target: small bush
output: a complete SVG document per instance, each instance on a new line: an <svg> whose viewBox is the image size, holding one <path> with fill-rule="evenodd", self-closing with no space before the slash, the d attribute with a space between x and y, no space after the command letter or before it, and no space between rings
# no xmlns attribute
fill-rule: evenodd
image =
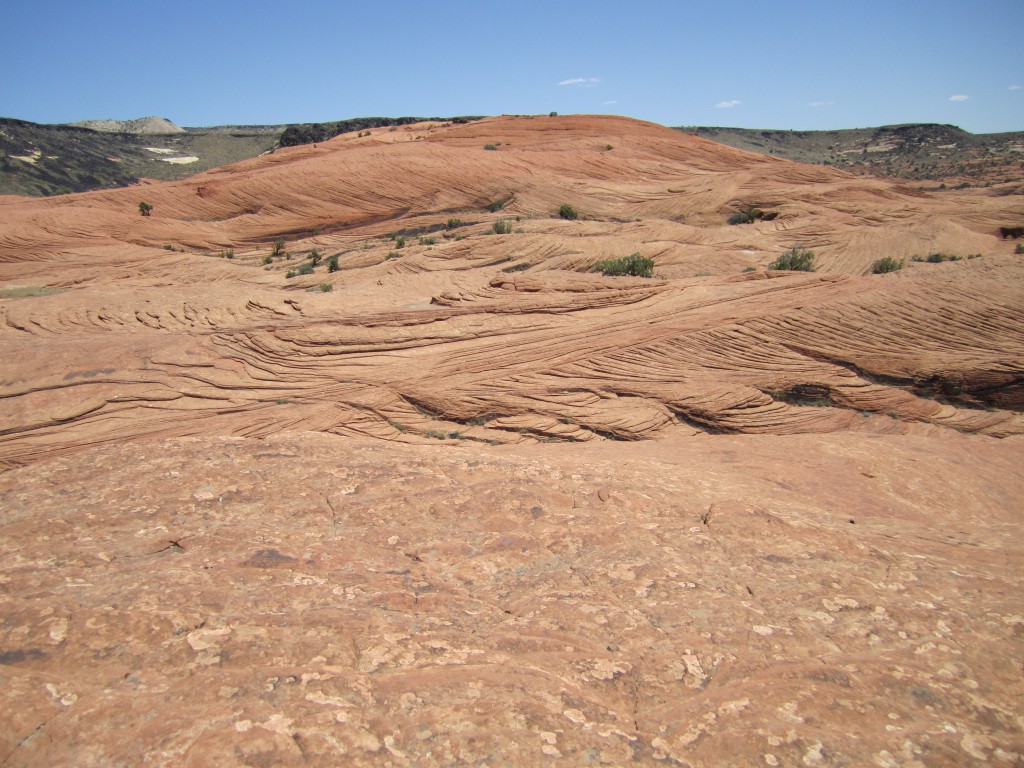
<svg viewBox="0 0 1024 768"><path fill-rule="evenodd" d="M1014 253L1019 255L1020 254L1024 254L1024 244L1020 243L1018 243L1015 248L1015 249Z"/></svg>
<svg viewBox="0 0 1024 768"><path fill-rule="evenodd" d="M549 114L549 117L557 117L558 115L559 114L555 111L551 111Z"/></svg>
<svg viewBox="0 0 1024 768"><path fill-rule="evenodd" d="M512 223L502 219L500 219L492 223L492 230L494 234L510 234L512 231Z"/></svg>
<svg viewBox="0 0 1024 768"><path fill-rule="evenodd" d="M926 261L929 263L941 263L947 260L948 257L942 253L932 253L927 256Z"/></svg>
<svg viewBox="0 0 1024 768"><path fill-rule="evenodd" d="M388 260L402 257L400 256L402 255L394 251L387 253L386 259Z"/></svg>
<svg viewBox="0 0 1024 768"><path fill-rule="evenodd" d="M315 248L311 250L309 256L310 262L315 266L319 264L322 258L321 254Z"/></svg>
<svg viewBox="0 0 1024 768"><path fill-rule="evenodd" d="M422 245L432 245L436 244L436 239L433 237L420 237L419 242Z"/></svg>
<svg viewBox="0 0 1024 768"><path fill-rule="evenodd" d="M457 218L449 218L446 223L447 229L451 230L456 228L462 225L462 221Z"/></svg>
<svg viewBox="0 0 1024 768"><path fill-rule="evenodd" d="M614 148L612 144L606 144L606 150L609 151L613 150Z"/></svg>
<svg viewBox="0 0 1024 768"><path fill-rule="evenodd" d="M299 275L307 275L312 274L315 270L312 264L307 262L299 266L297 273Z"/></svg>
<svg viewBox="0 0 1024 768"><path fill-rule="evenodd" d="M732 214L728 217L727 222L730 225L740 225L755 222L756 217L751 210L744 212L737 212Z"/></svg>
<svg viewBox="0 0 1024 768"><path fill-rule="evenodd" d="M600 271L605 276L632 276L648 278L652 278L654 265L653 259L642 257L638 252L626 257L618 259L601 261L594 264L590 271Z"/></svg>
<svg viewBox="0 0 1024 768"><path fill-rule="evenodd" d="M793 247L779 257L769 265L768 270L814 272L815 268L814 262L815 258L813 252L799 247Z"/></svg>
<svg viewBox="0 0 1024 768"><path fill-rule="evenodd" d="M153 209L153 205L143 201L139 201L138 207L140 214L145 217L149 217Z"/></svg>
<svg viewBox="0 0 1024 768"><path fill-rule="evenodd" d="M319 284L319 290L322 292L331 292L333 289L333 285L329 283Z"/></svg>
<svg viewBox="0 0 1024 768"><path fill-rule="evenodd" d="M285 275L285 278L288 279L294 278L297 274L297 270L288 270Z"/></svg>
<svg viewBox="0 0 1024 768"><path fill-rule="evenodd" d="M328 260L327 265L327 269L328 273L338 272L339 268L338 259L338 255L332 255Z"/></svg>
<svg viewBox="0 0 1024 768"><path fill-rule="evenodd" d="M484 145L484 149L490 151L496 151L498 147L494 144L490 144L490 143Z"/></svg>
<svg viewBox="0 0 1024 768"><path fill-rule="evenodd" d="M565 203L560 206L558 214L560 218L568 220L576 220L578 217L578 212L569 204Z"/></svg>
<svg viewBox="0 0 1024 768"><path fill-rule="evenodd" d="M273 263L273 261L272 257L268 255L263 257L262 262L264 265L268 265Z"/></svg>
<svg viewBox="0 0 1024 768"><path fill-rule="evenodd" d="M748 266L743 269L743 273L747 273L756 271L756 267L752 266Z"/></svg>
<svg viewBox="0 0 1024 768"><path fill-rule="evenodd" d="M285 247L285 243L283 239L279 239L274 241L272 248L271 255L274 256L279 256L283 254Z"/></svg>
<svg viewBox="0 0 1024 768"><path fill-rule="evenodd" d="M897 260L891 257L885 257L874 261L871 272L874 274L882 274L894 272L901 270L905 263L901 260Z"/></svg>
<svg viewBox="0 0 1024 768"><path fill-rule="evenodd" d="M404 237L397 237L395 241L396 245L396 248L400 249L405 247L406 241Z"/></svg>
<svg viewBox="0 0 1024 768"><path fill-rule="evenodd" d="M494 213L500 211L504 207L506 200L496 200L488 205L487 208L490 212Z"/></svg>
<svg viewBox="0 0 1024 768"><path fill-rule="evenodd" d="M161 247L165 250L170 251L175 251L175 249L173 245L165 245Z"/></svg>

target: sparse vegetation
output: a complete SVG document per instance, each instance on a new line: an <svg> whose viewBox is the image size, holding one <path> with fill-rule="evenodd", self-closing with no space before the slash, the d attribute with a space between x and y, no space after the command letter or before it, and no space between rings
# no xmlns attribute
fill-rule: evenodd
<svg viewBox="0 0 1024 768"><path fill-rule="evenodd" d="M297 274L301 276L304 275L308 275L314 273L315 269L313 264L306 262L298 267Z"/></svg>
<svg viewBox="0 0 1024 768"><path fill-rule="evenodd" d="M387 253L386 260L396 259L401 257L401 254L398 253L394 251Z"/></svg>
<svg viewBox="0 0 1024 768"><path fill-rule="evenodd" d="M1015 248L1015 249L1014 253L1020 255L1020 254L1024 254L1024 244L1020 243L1018 243Z"/></svg>
<svg viewBox="0 0 1024 768"><path fill-rule="evenodd" d="M507 200L497 200L487 205L487 210L493 213L500 211L504 206Z"/></svg>
<svg viewBox="0 0 1024 768"><path fill-rule="evenodd" d="M564 203L560 206L558 214L560 218L567 220L576 220L578 217L578 213L573 206L567 203Z"/></svg>
<svg viewBox="0 0 1024 768"><path fill-rule="evenodd" d="M512 223L503 219L500 219L492 223L492 230L494 234L510 234L512 231Z"/></svg>
<svg viewBox="0 0 1024 768"><path fill-rule="evenodd" d="M600 261L594 264L590 271L599 271L605 276L632 276L648 278L653 278L654 260L643 256L638 253L634 253L627 257L617 259Z"/></svg>
<svg viewBox="0 0 1024 768"><path fill-rule="evenodd" d="M318 286L319 292L331 292L333 289L333 285L329 283L323 283Z"/></svg>
<svg viewBox="0 0 1024 768"><path fill-rule="evenodd" d="M754 272L756 271L756 267L752 266L748 266L743 269L744 274L745 273Z"/></svg>
<svg viewBox="0 0 1024 768"><path fill-rule="evenodd" d="M327 265L327 269L328 273L338 272L339 268L338 259L338 255L332 255L328 260Z"/></svg>
<svg viewBox="0 0 1024 768"><path fill-rule="evenodd" d="M730 215L727 220L728 225L738 225L752 223L756 221L771 221L778 217L778 212L768 211L752 206L748 206L745 210L738 211Z"/></svg>
<svg viewBox="0 0 1024 768"><path fill-rule="evenodd" d="M928 255L926 259L927 263L941 263L949 259L947 255L940 252L936 252Z"/></svg>
<svg viewBox="0 0 1024 768"><path fill-rule="evenodd" d="M139 201L138 207L140 214L145 217L149 217L153 209L153 206L147 202L143 201Z"/></svg>
<svg viewBox="0 0 1024 768"><path fill-rule="evenodd" d="M0 298L20 298L46 296L62 293L65 289L64 288L44 286L46 287L27 286L25 287L16 287L0 289Z"/></svg>
<svg viewBox="0 0 1024 768"><path fill-rule="evenodd" d="M314 248L310 251L309 255L310 263L314 266L318 265L322 259L322 257L318 250Z"/></svg>
<svg viewBox="0 0 1024 768"><path fill-rule="evenodd" d="M273 258L269 255L263 257L262 262L265 265L269 265L273 263Z"/></svg>
<svg viewBox="0 0 1024 768"><path fill-rule="evenodd" d="M530 264L524 262L507 267L502 269L502 273L513 273L528 270L531 266Z"/></svg>
<svg viewBox="0 0 1024 768"><path fill-rule="evenodd" d="M483 149L490 151L496 151L498 147L494 144L489 143L484 145Z"/></svg>
<svg viewBox="0 0 1024 768"><path fill-rule="evenodd" d="M395 241L396 248L400 249L405 247L406 241L404 237L397 237Z"/></svg>
<svg viewBox="0 0 1024 768"><path fill-rule="evenodd" d="M457 218L449 218L446 223L446 229L451 230L459 227L462 225L462 221Z"/></svg>
<svg viewBox="0 0 1024 768"><path fill-rule="evenodd" d="M874 262L871 270L873 274L882 274L894 272L901 270L904 266L904 262L891 257L883 257Z"/></svg>
<svg viewBox="0 0 1024 768"><path fill-rule="evenodd" d="M220 257L227 259L235 259L235 253L233 249L229 249L221 252Z"/></svg>
<svg viewBox="0 0 1024 768"><path fill-rule="evenodd" d="M770 264L768 270L815 272L815 257L812 251L801 248L798 246L787 251Z"/></svg>
<svg viewBox="0 0 1024 768"><path fill-rule="evenodd" d="M435 245L437 240L433 237L420 237L419 241L420 245Z"/></svg>
<svg viewBox="0 0 1024 768"><path fill-rule="evenodd" d="M285 241L282 239L278 239L274 241L272 248L271 256L279 256L283 254L285 249Z"/></svg>

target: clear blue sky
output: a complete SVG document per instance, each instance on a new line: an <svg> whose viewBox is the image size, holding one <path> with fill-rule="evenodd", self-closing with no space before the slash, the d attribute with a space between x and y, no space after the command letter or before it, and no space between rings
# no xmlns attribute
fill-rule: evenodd
<svg viewBox="0 0 1024 768"><path fill-rule="evenodd" d="M854 3L829 0L675 0L514 2L263 0L132 0L6 0L0 18L0 115L47 123L159 115L185 126L311 122L362 116L442 116L514 113L615 113L666 124L808 129L863 127L906 122L951 122L973 132L1024 131L1024 0L863 0Z"/></svg>

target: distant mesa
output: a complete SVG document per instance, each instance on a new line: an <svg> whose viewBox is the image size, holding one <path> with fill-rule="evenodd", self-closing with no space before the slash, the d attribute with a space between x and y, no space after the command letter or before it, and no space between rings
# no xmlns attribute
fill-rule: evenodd
<svg viewBox="0 0 1024 768"><path fill-rule="evenodd" d="M161 134L184 133L185 130L166 118L154 116L124 121L106 119L100 120L86 120L76 122L69 125L86 128L96 131L112 133L147 134Z"/></svg>

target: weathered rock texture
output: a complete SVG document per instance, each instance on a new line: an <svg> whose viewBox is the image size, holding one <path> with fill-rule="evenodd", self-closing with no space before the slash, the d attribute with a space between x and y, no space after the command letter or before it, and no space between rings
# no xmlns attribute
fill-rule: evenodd
<svg viewBox="0 0 1024 768"><path fill-rule="evenodd" d="M816 765L1012 765L1022 760L1022 539L1023 265L997 230L1024 219L1020 198L997 189L931 196L889 183L752 155L659 127L617 118L536 118L414 125L287 150L176 183L0 205L0 345L5 361L0 399L0 663L0 763L15 765L541 764ZM655 258L656 279L603 277L586 271L596 261L633 252ZM868 276L873 260L941 252L980 257ZM796 243L818 253L818 274L765 272L767 263ZM779 212L775 220L729 228L725 216L746 201ZM324 257L313 274L288 278L315 248ZM563 202L582 213L576 222L556 217ZM511 223L511 234L488 234L497 219Z"/></svg>

